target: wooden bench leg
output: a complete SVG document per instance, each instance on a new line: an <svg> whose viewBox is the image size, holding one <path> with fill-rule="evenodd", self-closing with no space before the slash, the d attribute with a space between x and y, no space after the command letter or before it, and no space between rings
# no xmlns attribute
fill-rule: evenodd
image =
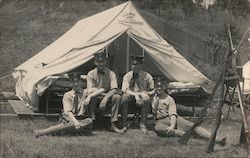
<svg viewBox="0 0 250 158"><path fill-rule="evenodd" d="M195 108L195 106L193 104L192 107L193 117L196 117Z"/></svg>
<svg viewBox="0 0 250 158"><path fill-rule="evenodd" d="M49 112L49 105L50 93L51 95L50 91L48 91L46 99L46 106L45 113L48 114Z"/></svg>

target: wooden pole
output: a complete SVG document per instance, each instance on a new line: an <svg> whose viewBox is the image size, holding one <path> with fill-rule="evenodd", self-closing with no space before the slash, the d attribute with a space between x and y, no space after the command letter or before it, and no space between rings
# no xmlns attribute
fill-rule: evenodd
<svg viewBox="0 0 250 158"><path fill-rule="evenodd" d="M126 59L126 72L130 71L129 70L129 63L130 49L129 51L130 45L130 38L127 34L127 46Z"/></svg>
<svg viewBox="0 0 250 158"><path fill-rule="evenodd" d="M243 104L242 93L241 94L240 84L238 80L237 82L237 86L236 84L237 88L237 92L240 105L240 107L243 119L244 129L245 127L245 132L248 132L247 118L245 112Z"/></svg>

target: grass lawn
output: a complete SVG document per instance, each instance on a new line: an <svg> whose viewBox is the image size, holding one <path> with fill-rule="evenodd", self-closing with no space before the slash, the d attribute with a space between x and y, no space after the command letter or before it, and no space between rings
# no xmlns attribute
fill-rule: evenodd
<svg viewBox="0 0 250 158"><path fill-rule="evenodd" d="M189 140L187 145L179 145L177 142L178 138L159 138L152 130L147 134L143 134L137 129L131 129L125 134L118 134L107 131L109 130L101 129L95 130L92 136L77 135L71 136L47 136L36 138L34 136L34 130L48 127L57 123L56 119L53 121L42 118L35 118L32 120L19 120L15 117L0 117L0 158L25 157L23 158L50 157L56 158L69 157L149 157L225 157L247 157L247 154L243 147L238 144L240 132L240 116L239 109L236 108L236 113L231 112L229 120L223 120L220 128L217 134L221 137L227 137L227 144L224 148L218 145L215 146L215 152L211 154L206 154L204 151L208 141L197 138L192 138ZM215 119L205 120L205 121L202 125L211 130L214 125Z"/></svg>

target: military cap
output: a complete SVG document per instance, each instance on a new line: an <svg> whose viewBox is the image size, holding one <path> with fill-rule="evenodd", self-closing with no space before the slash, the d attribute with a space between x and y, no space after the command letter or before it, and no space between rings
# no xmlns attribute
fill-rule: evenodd
<svg viewBox="0 0 250 158"><path fill-rule="evenodd" d="M138 55L135 55L131 56L131 64L133 65L142 64L144 60L144 56Z"/></svg>
<svg viewBox="0 0 250 158"><path fill-rule="evenodd" d="M155 88L161 88L166 89L167 86L169 82L166 78L159 76L160 77L155 77L154 80L155 84Z"/></svg>
<svg viewBox="0 0 250 158"><path fill-rule="evenodd" d="M67 74L70 80L71 81L70 86L74 86L85 87L86 89L86 85L85 85L87 80L82 77L83 76L81 72L76 72L72 71L74 72L68 72Z"/></svg>
<svg viewBox="0 0 250 158"><path fill-rule="evenodd" d="M99 52L95 54L94 55L94 63L97 65L105 65L107 63L107 59L106 54L105 52Z"/></svg>
<svg viewBox="0 0 250 158"><path fill-rule="evenodd" d="M72 71L73 72L69 72L67 73L69 78L72 79L77 78L75 79L80 79L82 74L80 72L76 72Z"/></svg>

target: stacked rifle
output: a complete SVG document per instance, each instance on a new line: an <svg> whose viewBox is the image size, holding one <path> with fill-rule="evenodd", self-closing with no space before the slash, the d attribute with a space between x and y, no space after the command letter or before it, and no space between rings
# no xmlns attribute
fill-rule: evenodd
<svg viewBox="0 0 250 158"><path fill-rule="evenodd" d="M236 89L240 105L240 107L242 115L242 124L241 139L245 145L247 149L247 151L249 151L249 147L248 146L250 143L250 135L249 128L247 122L246 110L247 108L243 103L243 102L239 80L240 79L238 73L237 75L236 55L237 51L234 47L232 41L231 33L229 27L229 25L226 25L226 27L228 35L228 39L230 47L226 57L226 60L221 73L211 94L206 104L203 108L200 115L199 116L196 120L195 122L185 133L178 141L178 142L182 144L186 144L189 139L194 133L195 128L200 125L203 121L203 118L206 113L207 110L210 106L212 100L219 85L221 86L219 103L217 111L215 126L206 148L206 152L209 153L213 152L214 150L215 139L217 134L217 131L220 125L221 121L222 112L222 108L226 100L225 100L227 95L230 88L230 87ZM224 87L225 87L226 85L226 93Z"/></svg>

